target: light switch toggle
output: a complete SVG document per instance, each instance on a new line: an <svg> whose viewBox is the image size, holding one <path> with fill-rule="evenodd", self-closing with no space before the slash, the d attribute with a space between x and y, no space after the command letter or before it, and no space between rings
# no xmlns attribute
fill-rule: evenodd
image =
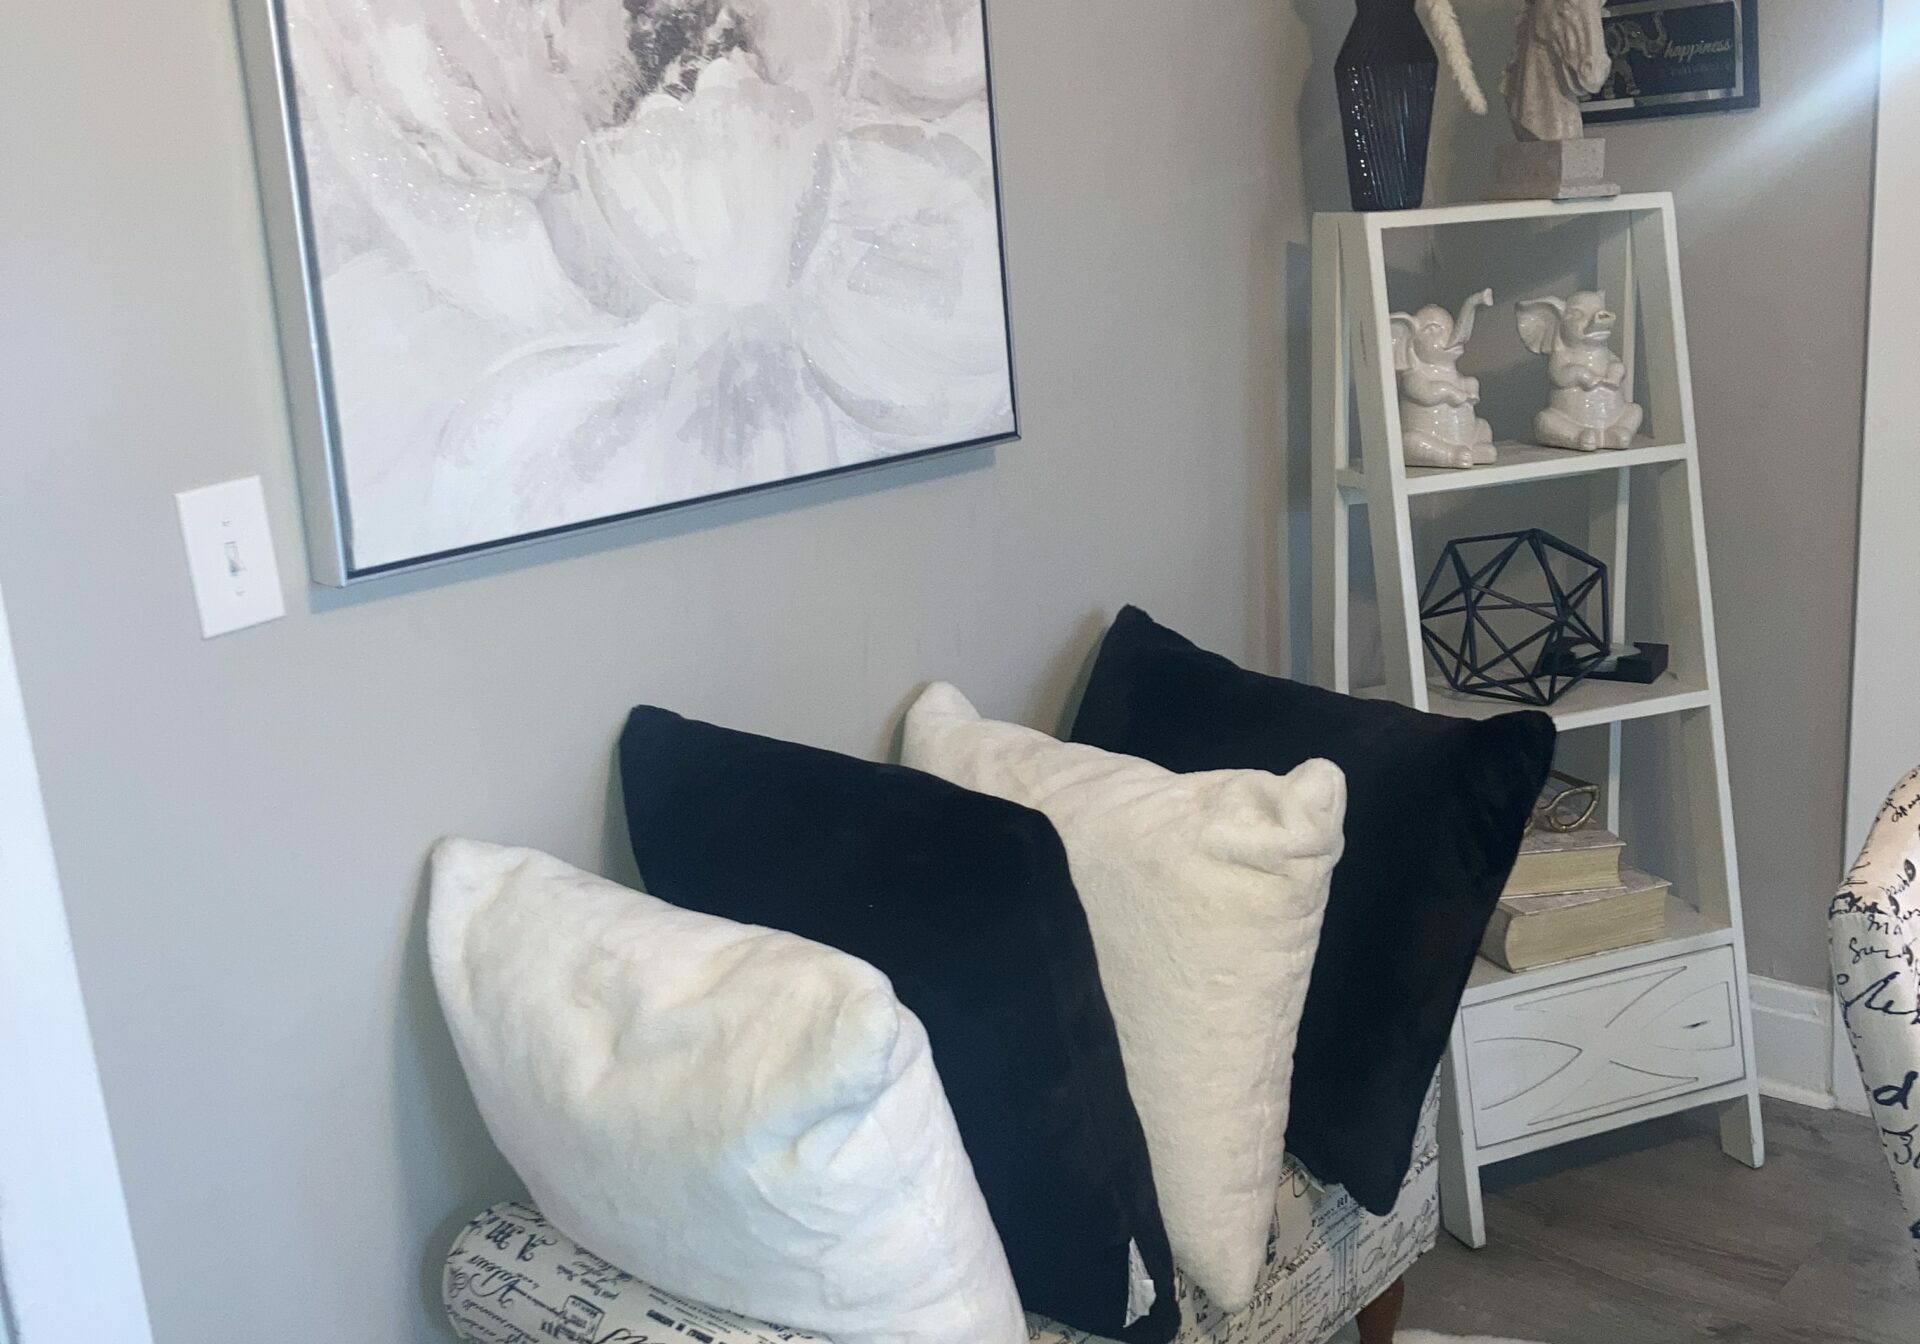
<svg viewBox="0 0 1920 1344"><path fill-rule="evenodd" d="M204 637L209 638L285 616L285 609L260 477L254 476L178 493L175 497Z"/></svg>

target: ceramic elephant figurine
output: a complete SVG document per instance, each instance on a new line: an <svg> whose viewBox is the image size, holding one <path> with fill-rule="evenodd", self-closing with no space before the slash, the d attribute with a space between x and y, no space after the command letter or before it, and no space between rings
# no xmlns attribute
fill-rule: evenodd
<svg viewBox="0 0 1920 1344"><path fill-rule="evenodd" d="M1544 445L1584 451L1630 447L1644 419L1643 407L1629 401L1623 389L1627 371L1609 344L1618 320L1601 293L1583 290L1564 300L1550 296L1517 304L1519 335L1529 350L1549 357L1548 374L1552 389L1548 406L1536 418L1536 438Z"/></svg>
<svg viewBox="0 0 1920 1344"><path fill-rule="evenodd" d="M1494 302L1491 289L1469 296L1457 317L1435 304L1423 307L1413 314L1398 312L1390 315L1394 365L1399 374L1401 431L1405 460L1409 466L1464 468L1497 460L1490 425L1475 414L1480 392L1478 379L1460 374L1456 366L1472 333L1477 309Z"/></svg>

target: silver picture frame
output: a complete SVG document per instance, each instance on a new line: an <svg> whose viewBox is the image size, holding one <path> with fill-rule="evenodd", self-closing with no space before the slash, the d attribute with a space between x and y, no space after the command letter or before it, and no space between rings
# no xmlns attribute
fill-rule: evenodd
<svg viewBox="0 0 1920 1344"><path fill-rule="evenodd" d="M985 0L978 0L986 111L986 159L992 183L991 224L997 255L999 338L1005 353L1005 424L986 432L692 496L639 504L532 530L370 563L355 551L354 496L348 477L338 379L335 375L316 221L301 123L286 0L234 0L261 191L262 209L311 577L323 586L344 587L379 576L456 562L474 555L528 546L559 536L617 526L651 515L785 489L833 477L881 471L901 463L1016 441L1020 436L1019 400L1013 352L1012 312L999 141Z"/></svg>
<svg viewBox="0 0 1920 1344"><path fill-rule="evenodd" d="M1758 107L1760 99L1758 0L1612 0L1602 15L1613 71L1599 93L1583 103L1583 120L1597 124Z"/></svg>

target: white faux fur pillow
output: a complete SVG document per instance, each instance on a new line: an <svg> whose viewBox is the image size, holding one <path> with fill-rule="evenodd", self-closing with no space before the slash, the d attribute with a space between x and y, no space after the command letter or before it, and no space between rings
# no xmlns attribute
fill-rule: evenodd
<svg viewBox="0 0 1920 1344"><path fill-rule="evenodd" d="M1161 1207L1177 1264L1212 1302L1231 1313L1247 1306L1261 1271L1282 1168L1293 1051L1333 869L1342 847L1345 777L1330 762L1310 761L1283 777L1253 770L1177 774L1145 761L1055 739L1025 727L984 720L955 688L941 683L925 691L906 716L904 763L1045 812L1060 832L1092 933L1133 1096L1145 1129Z"/></svg>
<svg viewBox="0 0 1920 1344"><path fill-rule="evenodd" d="M681 910L533 851L447 839L434 850L429 938L433 972L463 1065L491 1134L550 1222L612 1263L675 1294L856 1344L1022 1344L1027 1336L1015 1289L917 1019L897 1002L885 977L862 960L788 934Z"/></svg>

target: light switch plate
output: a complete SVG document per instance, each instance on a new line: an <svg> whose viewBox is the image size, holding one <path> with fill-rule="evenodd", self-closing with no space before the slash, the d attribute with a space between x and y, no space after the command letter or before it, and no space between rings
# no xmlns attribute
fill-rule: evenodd
<svg viewBox="0 0 1920 1344"><path fill-rule="evenodd" d="M285 608L260 477L253 476L176 494L176 501L204 637L210 638L285 616Z"/></svg>

